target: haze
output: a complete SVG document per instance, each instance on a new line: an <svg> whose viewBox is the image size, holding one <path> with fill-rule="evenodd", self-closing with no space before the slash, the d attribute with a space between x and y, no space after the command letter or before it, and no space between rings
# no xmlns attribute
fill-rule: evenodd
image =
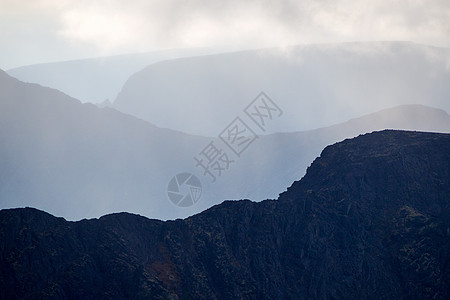
<svg viewBox="0 0 450 300"><path fill-rule="evenodd" d="M0 68L5 69L31 64L119 54L152 51L171 48L210 47L226 50L244 49L301 44L358 41L401 40L446 47L450 47L450 1L444 0L417 0L395 1L390 0L362 1L339 0L335 1L298 1L286 0L240 1L199 0L193 1L133 1L105 0L90 1L60 0L0 0Z"/></svg>
<svg viewBox="0 0 450 300"><path fill-rule="evenodd" d="M158 219L183 218L200 212L227 199L248 199L258 201L276 197L305 174L307 168L327 145L376 130L397 129L450 133L450 1L444 1L235 1L200 0L192 1L144 1L0 0L0 209L31 206L71 220L101 216L108 213L127 211ZM213 142L221 156L226 153L232 162L226 168L202 169L198 161ZM246 108L256 111L265 100L274 103L283 111L263 126L252 119ZM240 141L251 136L255 142L243 152L230 146L234 125L243 123L249 129ZM190 178L195 175L201 183L201 198L195 199L187 192L200 190L199 185L180 184L180 193L171 179ZM255 102L262 91L267 95Z"/></svg>

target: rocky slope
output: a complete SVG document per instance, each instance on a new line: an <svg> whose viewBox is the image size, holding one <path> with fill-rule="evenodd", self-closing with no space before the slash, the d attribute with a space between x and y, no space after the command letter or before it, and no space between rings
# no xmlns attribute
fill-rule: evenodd
<svg viewBox="0 0 450 300"><path fill-rule="evenodd" d="M231 299L449 299L450 265L450 134L385 131L365 135L327 147L311 166L303 179L295 183L276 200L257 203L246 201L227 201L188 219L164 222L126 213L113 214L97 219L68 222L32 208L0 210L0 298L76 298Z"/></svg>

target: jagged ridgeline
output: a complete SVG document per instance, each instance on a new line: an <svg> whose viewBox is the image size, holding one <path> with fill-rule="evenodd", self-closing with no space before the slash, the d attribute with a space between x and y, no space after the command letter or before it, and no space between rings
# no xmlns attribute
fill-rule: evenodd
<svg viewBox="0 0 450 300"><path fill-rule="evenodd" d="M249 201L227 201L190 218L164 222L126 213L108 215L98 219L69 222L33 208L0 210L0 298L70 298L227 299L449 299L450 265L450 135L399 131L383 131L364 135L327 147L309 168L304 178L294 184L276 200L257 203Z"/></svg>

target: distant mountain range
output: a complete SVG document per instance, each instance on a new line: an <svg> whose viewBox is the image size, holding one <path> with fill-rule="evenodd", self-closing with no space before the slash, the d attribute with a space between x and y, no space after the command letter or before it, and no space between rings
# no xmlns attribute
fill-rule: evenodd
<svg viewBox="0 0 450 300"><path fill-rule="evenodd" d="M261 135L238 158L217 136L213 138L191 135L159 127L109 108L101 109L91 104L84 104L56 90L21 82L0 71L0 208L32 206L71 220L100 216L111 212L128 211L154 218L171 219L190 216L214 205L225 199L243 199L260 200L277 197L291 182L302 177L307 167L326 145L363 133L387 128L443 132L450 132L450 117L445 111L418 105L400 106L375 113L334 126L310 131ZM168 184L173 176L183 172L193 173L202 183L202 195L194 206L180 208L169 201L167 192ZM221 148L234 162L217 179L215 183L193 159L211 142Z"/></svg>
<svg viewBox="0 0 450 300"><path fill-rule="evenodd" d="M216 49L205 48L168 50L164 51L33 65L8 70L8 74L23 81L57 89L83 102L95 103L100 107L113 107L120 111L130 114L163 128L168 128L196 135L215 136L262 91L274 100L283 111L283 115L268 127L266 133L303 131L329 126L378 111L400 105L418 104L450 111L450 85L450 49L403 42L364 42L308 45L252 50L237 52L218 53Z"/></svg>
<svg viewBox="0 0 450 300"><path fill-rule="evenodd" d="M450 266L450 134L391 131L382 131L347 140L325 148L309 168L304 178L296 182L275 201L269 200L258 203L247 201L227 201L190 218L164 222L126 213L108 215L101 218L71 222L32 208L1 210L0 218L0 298L117 299L393 299L449 299Z"/></svg>
<svg viewBox="0 0 450 300"><path fill-rule="evenodd" d="M8 74L25 82L41 84L40 85L57 89L83 102L96 103L101 103L107 100L113 102L117 96L123 85L132 74L139 71L150 64L164 60L189 56L203 55L207 54L216 53L217 51L207 48L193 48L189 49L177 49L154 52L131 54L78 60L40 64L24 66L8 70Z"/></svg>
<svg viewBox="0 0 450 300"><path fill-rule="evenodd" d="M174 59L152 64L131 76L124 86L113 104L114 108L146 120L158 126L206 136L215 136L263 90L284 112L267 129L264 133L287 132L315 129L339 123L377 111L399 105L420 104L450 111L450 49L433 47L406 42L362 42L352 43L298 46L257 50Z"/></svg>

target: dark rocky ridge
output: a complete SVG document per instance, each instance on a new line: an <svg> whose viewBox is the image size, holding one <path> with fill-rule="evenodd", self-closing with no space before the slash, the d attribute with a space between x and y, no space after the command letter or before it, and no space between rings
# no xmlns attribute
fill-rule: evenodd
<svg viewBox="0 0 450 300"><path fill-rule="evenodd" d="M385 131L365 135L327 147L311 166L303 179L295 183L275 201L269 200L258 203L247 201L227 201L188 219L164 222L126 213L113 214L97 219L68 222L32 208L0 210L0 298L86 298L226 299L448 299L450 276L450 134Z"/></svg>

